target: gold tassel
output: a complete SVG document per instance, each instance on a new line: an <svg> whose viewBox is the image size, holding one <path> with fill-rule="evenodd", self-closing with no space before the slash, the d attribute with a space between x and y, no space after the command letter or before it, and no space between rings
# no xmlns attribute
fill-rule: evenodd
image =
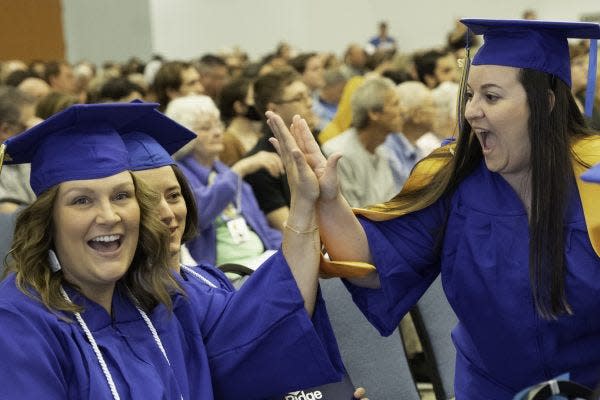
<svg viewBox="0 0 600 400"><path fill-rule="evenodd" d="M1 174L4 158L6 149L6 145L3 143L1 144L0 145L0 174Z"/></svg>

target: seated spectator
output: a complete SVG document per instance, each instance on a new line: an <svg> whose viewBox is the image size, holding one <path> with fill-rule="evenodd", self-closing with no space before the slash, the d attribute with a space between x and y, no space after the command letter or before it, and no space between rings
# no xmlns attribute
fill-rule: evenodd
<svg viewBox="0 0 600 400"><path fill-rule="evenodd" d="M229 71L226 62L221 57L211 54L207 54L201 57L197 66L200 74L200 82L204 88L205 94L211 97L216 102L220 95L222 89L229 80Z"/></svg>
<svg viewBox="0 0 600 400"><path fill-rule="evenodd" d="M437 50L433 49L414 56L415 65L419 79L427 86L432 89L436 87L441 83L446 81L459 82L459 77L457 63L456 59L453 53L446 50Z"/></svg>
<svg viewBox="0 0 600 400"><path fill-rule="evenodd" d="M334 117L345 86L347 81L345 75L339 70L327 70L324 74L324 85L313 104L313 110L318 120L317 128L320 132Z"/></svg>
<svg viewBox="0 0 600 400"><path fill-rule="evenodd" d="M23 80L17 87L20 91L30 96L35 99L36 103L46 96L50 93L50 88L48 84L44 80L37 77L30 77Z"/></svg>
<svg viewBox="0 0 600 400"><path fill-rule="evenodd" d="M346 75L347 79L357 75L363 75L366 71L367 53L359 44L354 43L349 45L345 52L344 57L344 63L341 67L342 72Z"/></svg>
<svg viewBox="0 0 600 400"><path fill-rule="evenodd" d="M166 111L166 115L195 133L197 137L177 155L179 159L178 164L188 180L198 205L199 232L197 236L188 242L188 248L193 259L199 264L203 263L214 265L229 263L248 265L253 263L262 256L265 251L278 248L281 242L281 234L269 226L257 203L250 186L243 182L242 177L264 167L274 176L282 175L282 163L276 153L261 152L241 160L229 168L218 160L218 155L223 149L222 141L223 127L219 117L219 112L213 101L207 96L187 96L172 101Z"/></svg>
<svg viewBox="0 0 600 400"><path fill-rule="evenodd" d="M352 124L351 128L334 138L326 142L322 147L324 153L328 156L340 153L342 157L338 163L338 173L341 191L344 197L352 207L360 207L389 200L398 193L401 186L395 180L390 164L390 155L382 145L389 134L402 131L402 116L399 98L394 83L387 78L370 78L354 92L351 100L352 110Z"/></svg>
<svg viewBox="0 0 600 400"><path fill-rule="evenodd" d="M262 121L262 117L256 109L254 103L252 81L247 78L236 78L223 87L218 104L222 120L226 123L227 127L223 137L223 144L224 148L219 157L220 161L229 166L233 165L254 147L262 135L259 122Z"/></svg>
<svg viewBox="0 0 600 400"><path fill-rule="evenodd" d="M24 94L15 88L6 86L0 86L0 143L4 142L8 139L18 134L40 122L35 116L34 112L35 104L34 99ZM5 165L2 169L0 176L0 212L11 213L15 211L20 206L28 205L35 200L35 196L29 184L30 164L20 164L18 165Z"/></svg>
<svg viewBox="0 0 600 400"><path fill-rule="evenodd" d="M315 119L312 109L312 99L307 87L299 75L290 67L275 70L258 78L254 85L254 99L257 109L262 116L267 111L272 111L280 115L286 125L290 127L294 115L301 115L311 127L314 127ZM246 181L252 186L260 207L265 214L270 225L276 229L283 231L284 223L288 218L290 202L290 194L286 175L276 176L264 168L244 177ZM271 131L265 123L263 127L263 135L248 155L253 155L264 151L276 154L275 150L269 140L272 136Z"/></svg>
<svg viewBox="0 0 600 400"><path fill-rule="evenodd" d="M447 81L442 83L432 90L437 116L434 130L440 137L445 138L456 136L458 131L457 114L457 104L459 85L454 82Z"/></svg>
<svg viewBox="0 0 600 400"><path fill-rule="evenodd" d="M417 158L419 159L428 155L434 150L440 147L442 138L436 133L434 133L434 128L437 115L433 96L431 90L421 82L413 81L409 81L398 85L397 90L403 111L404 119L402 134L417 148Z"/></svg>
<svg viewBox="0 0 600 400"><path fill-rule="evenodd" d="M71 65L64 61L60 62L54 61L46 64L45 73L45 79L53 91L64 93L72 95L77 95L76 80Z"/></svg>
<svg viewBox="0 0 600 400"><path fill-rule="evenodd" d="M322 60L319 54L313 52L311 53L304 53L297 56L290 61L290 65L301 75L302 80L308 88L314 100L317 96L320 89L321 90L325 84L324 75L324 70Z"/></svg>
<svg viewBox="0 0 600 400"><path fill-rule="evenodd" d="M180 61L173 61L162 64L156 73L152 87L158 102L160 103L159 110L164 112L171 100L184 96L202 94L205 90L200 80L200 76L198 71L192 64Z"/></svg>
<svg viewBox="0 0 600 400"><path fill-rule="evenodd" d="M343 90L338 106L337 112L332 120L318 135L318 140L321 145L348 129L351 125L352 119L351 98L356 90L366 79L362 76L354 76L348 80Z"/></svg>
<svg viewBox="0 0 600 400"><path fill-rule="evenodd" d="M44 98L39 101L36 107L35 111L35 115L39 118L46 120L55 114L67 108L72 105L79 103L78 99L74 96L59 92L51 92Z"/></svg>
<svg viewBox="0 0 600 400"><path fill-rule="evenodd" d="M111 78L101 86L99 94L100 97L99 102L129 102L135 99L143 99L145 96L145 90L138 85L130 81L128 78L121 77L119 78Z"/></svg>

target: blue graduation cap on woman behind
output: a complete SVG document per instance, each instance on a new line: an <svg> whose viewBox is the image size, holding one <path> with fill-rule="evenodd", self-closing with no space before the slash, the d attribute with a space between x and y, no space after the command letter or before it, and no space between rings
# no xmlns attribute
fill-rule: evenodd
<svg viewBox="0 0 600 400"><path fill-rule="evenodd" d="M136 121L141 121L154 110L157 104L143 103L136 104L119 103L109 104L74 105L19 135L12 137L5 142L6 149L5 162L9 164L31 163L31 172L30 183L35 194L39 195L48 189L62 182L73 180L100 178L110 176L129 169L128 153L121 138L122 128L127 125L131 126Z"/></svg>
<svg viewBox="0 0 600 400"><path fill-rule="evenodd" d="M122 138L129 153L129 161L130 169L135 171L155 168L175 164L175 162L170 156L196 137L194 133L156 110L155 110L140 121L135 121L122 129L124 133Z"/></svg>
<svg viewBox="0 0 600 400"><path fill-rule="evenodd" d="M526 20L461 19L462 23L466 25L474 34L482 34L484 38L484 43L472 60L472 65L497 65L521 68L528 68L554 75L571 87L570 56L567 38L594 39L600 39L600 25L595 23ZM597 41L593 39L590 48L590 68L588 68L588 97L590 88L595 88L596 68L596 51ZM586 115L592 115L588 112L586 100Z"/></svg>

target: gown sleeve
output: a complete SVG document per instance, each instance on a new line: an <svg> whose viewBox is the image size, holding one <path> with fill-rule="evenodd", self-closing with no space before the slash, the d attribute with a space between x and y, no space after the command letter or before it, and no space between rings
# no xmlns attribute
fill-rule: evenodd
<svg viewBox="0 0 600 400"><path fill-rule="evenodd" d="M237 292L229 293L208 287L189 296L194 312L199 319L210 364L215 397L220 399L265 398L295 390L341 380L344 369L323 301L319 295L312 319L307 315L302 297L283 255L279 252L271 257L255 272Z"/></svg>
<svg viewBox="0 0 600 400"><path fill-rule="evenodd" d="M381 285L378 289L363 288L344 281L356 304L370 322L385 336L392 334L402 318L416 303L440 272L439 247L442 243L444 223L446 213L443 200L438 200L436 203L422 210L400 217L386 221L375 222L362 217L358 218L366 233L369 246Z"/></svg>
<svg viewBox="0 0 600 400"><path fill-rule="evenodd" d="M51 329L44 315L33 316L22 312L11 305L0 305L0 355L4 364L10 367L0 369L0 399L44 399L53 400L65 399L69 397L67 380L63 366L68 365L55 334L51 332Z"/></svg>

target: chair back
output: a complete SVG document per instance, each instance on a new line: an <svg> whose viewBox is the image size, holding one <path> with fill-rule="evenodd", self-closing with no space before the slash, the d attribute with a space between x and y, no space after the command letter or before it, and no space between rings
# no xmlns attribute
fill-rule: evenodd
<svg viewBox="0 0 600 400"><path fill-rule="evenodd" d="M369 399L374 400L386 400L393 399L416 400L421 399L411 375L403 345L398 330L389 337L382 337L362 314L352 300L351 296L339 278L320 279L322 295L325 300L331 323L339 345L341 355L350 377L355 386L365 388Z"/></svg>

